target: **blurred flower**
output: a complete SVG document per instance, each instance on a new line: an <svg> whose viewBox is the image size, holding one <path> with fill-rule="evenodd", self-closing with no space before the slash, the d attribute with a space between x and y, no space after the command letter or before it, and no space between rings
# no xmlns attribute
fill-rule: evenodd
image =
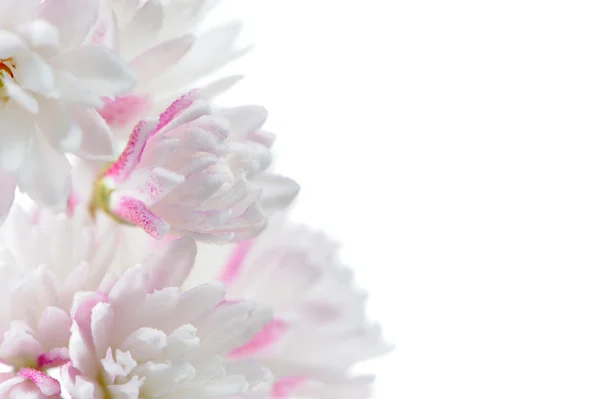
<svg viewBox="0 0 600 399"><path fill-rule="evenodd" d="M200 86L204 97L209 100L227 89L241 79L240 75L223 77L217 80L207 81L207 77L221 67L249 51L247 47L239 48L236 44L241 28L241 23L230 23L208 30L199 30L200 26L207 14L218 1L206 0L175 0L165 1L157 0L139 1L105 0L103 9L93 32L93 40L111 48L127 61L139 78L134 92L124 96L106 97L100 112L115 133L126 138L139 119L156 115L178 96L191 88Z"/></svg>
<svg viewBox="0 0 600 399"><path fill-rule="evenodd" d="M229 299L246 298L270 306L274 311L274 319L250 342L230 353L231 358L256 359L272 371L278 379L272 390L272 398L291 397L322 398L340 397L349 398L368 398L372 376L355 376L350 373L351 368L361 362L387 353L393 347L382 338L380 327L368 321L365 312L365 293L356 287L349 269L341 264L337 258L337 246L324 234L284 222L273 224L256 239L239 243L231 250L221 247L200 244L198 262L189 281L212 280L216 274L227 285Z"/></svg>
<svg viewBox="0 0 600 399"><path fill-rule="evenodd" d="M83 157L106 158L113 156L109 128L93 108L102 104L101 97L123 94L135 85L134 73L106 47L89 44L84 41L98 16L98 0L21 0L5 0L0 3L0 117L3 129L0 142L0 190L4 193L0 206L0 219L4 219L12 202L16 185L38 203L51 207L61 207L70 190L70 165L64 154L75 153Z"/></svg>
<svg viewBox="0 0 600 399"><path fill-rule="evenodd" d="M199 90L194 90L177 99L156 119L141 120L136 126L123 153L98 179L91 201L92 210L103 210L118 221L139 226L154 238L162 238L168 233L175 236L188 235L195 239L209 241L227 241L243 239L257 235L265 226L268 216L275 211L286 207L298 192L298 185L290 179L264 172L271 160L269 147L273 137L260 130L267 114L262 107L243 107L213 113L201 97Z"/></svg>

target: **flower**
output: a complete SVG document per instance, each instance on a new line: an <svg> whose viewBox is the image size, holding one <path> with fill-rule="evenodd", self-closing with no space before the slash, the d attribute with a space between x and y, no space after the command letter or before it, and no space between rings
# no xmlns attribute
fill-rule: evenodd
<svg viewBox="0 0 600 399"><path fill-rule="evenodd" d="M255 359L269 368L278 379L270 395L274 398L292 397L323 398L335 397L364 398L369 396L370 376L354 376L349 372L355 364L387 353L392 347L383 340L379 326L368 321L365 314L365 294L354 285L351 271L337 260L337 246L324 234L279 219L257 238L236 244L233 249L205 244L199 246L199 262L189 279L190 284L217 276L228 286L228 299L246 298L270 306L274 311L274 319L246 345L237 348L229 355L236 359Z"/></svg>
<svg viewBox="0 0 600 399"><path fill-rule="evenodd" d="M115 246L114 229L98 220L98 225L93 225L85 209L81 207L74 209L72 218L65 214L56 215L45 211L32 215L26 213L16 206L0 232L0 361L17 369L25 367L42 370L65 362L71 321L69 316L75 291L97 289L105 279L112 257L111 249Z"/></svg>
<svg viewBox="0 0 600 399"><path fill-rule="evenodd" d="M154 238L162 238L168 233L175 236L188 235L198 240L213 241L241 240L256 235L265 227L269 215L287 206L298 193L298 185L290 179L264 172L271 160L269 148L273 138L260 129L266 118L266 112L261 107L245 107L213 113L203 99L199 90L193 90L175 101L156 119L141 120L136 126L125 149L117 161L106 169L97 181L91 203L92 210L103 210L120 222L140 226Z"/></svg>
<svg viewBox="0 0 600 399"><path fill-rule="evenodd" d="M34 397L52 397L60 393L59 384L47 371L60 365L62 369L60 380L74 398L94 397L92 392L108 392L117 397L137 389L135 398L177 398L192 394L201 397L259 393L271 386L271 373L253 361L223 358L227 353L248 341L270 318L270 311L262 306L244 301L224 302L225 290L221 283L204 284L182 292L180 287L195 263L196 243L188 237L172 241L134 265L130 265L121 272L114 270L118 231L108 218L99 215L94 222L84 206L72 207L70 214L56 214L43 211L27 213L16 207L2 227L0 242L0 361L13 369L0 375L0 397L29 393Z"/></svg>
<svg viewBox="0 0 600 399"><path fill-rule="evenodd" d="M199 27L205 16L218 1L207 0L131 1L105 0L103 9L93 31L93 41L106 45L125 59L138 76L136 89L127 95L105 98L100 112L115 134L126 138L138 121L148 116L155 116L179 95L200 84L205 99L211 99L240 80L241 76L228 76L207 82L206 78L219 68L246 53L248 48L235 46L242 26L238 23L230 23L200 32Z"/></svg>
<svg viewBox="0 0 600 399"><path fill-rule="evenodd" d="M270 319L270 311L260 306L244 301L224 302L225 289L221 284L203 284L183 292L179 287L186 278L194 262L196 247L192 239L185 238L171 242L163 253L125 271L106 292L81 292L77 294L72 314L74 319L69 347L70 364L64 365L61 374L67 390L75 398L198 398L221 397L252 392L270 384L270 373L250 361L225 360L223 356L241 343L248 341Z"/></svg>
<svg viewBox="0 0 600 399"><path fill-rule="evenodd" d="M115 55L104 46L88 44L85 40L98 15L98 0L92 0L14 0L5 0L0 5L0 119L2 123L2 139L0 143L0 189L7 194L0 203L0 219L4 219L12 202L16 185L37 202L49 207L62 207L70 189L70 165L64 153L74 153L82 157L102 158L113 157L109 127L92 107L101 105L100 97L124 94L135 85L134 73Z"/></svg>

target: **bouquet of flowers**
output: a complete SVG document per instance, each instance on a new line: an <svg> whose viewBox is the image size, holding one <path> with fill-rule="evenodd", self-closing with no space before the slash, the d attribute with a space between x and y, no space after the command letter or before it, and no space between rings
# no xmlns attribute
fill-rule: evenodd
<svg viewBox="0 0 600 399"><path fill-rule="evenodd" d="M377 324L370 322L364 312L365 294L354 284L351 272L336 259L337 245L322 233L288 222L285 210L299 193L298 183L271 170L271 152L275 135L263 129L268 114L262 106L218 107L213 99L240 80L240 75L209 79L216 70L247 52L236 43L241 26L235 22L204 31L201 24L216 0L0 0L0 311L0 398L132 399L137 398L367 398L372 377L352 374L354 364L390 351Z"/></svg>

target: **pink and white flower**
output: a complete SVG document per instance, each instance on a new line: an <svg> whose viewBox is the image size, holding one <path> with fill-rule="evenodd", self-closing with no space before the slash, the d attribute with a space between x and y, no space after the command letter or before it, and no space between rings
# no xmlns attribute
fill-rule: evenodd
<svg viewBox="0 0 600 399"><path fill-rule="evenodd" d="M104 105L99 111L116 134L126 138L139 119L156 115L177 97L191 88L200 86L205 98L210 99L229 88L242 78L238 75L210 80L205 79L221 67L247 52L248 48L235 45L241 29L240 23L229 23L209 30L201 29L202 23L207 14L218 1L206 0L173 0L167 1L155 0L139 1L105 0L103 9L94 30L93 40L106 45L125 59L138 76L137 86L133 92L125 96L118 96L104 99Z"/></svg>
<svg viewBox="0 0 600 399"><path fill-rule="evenodd" d="M92 200L92 209L102 209L119 221L141 227L154 238L162 238L168 233L175 236L188 235L198 240L213 241L227 241L244 239L258 234L265 226L269 215L275 211L286 207L298 192L298 185L290 179L264 172L271 160L270 150L271 136L260 130L267 115L261 107L249 107L213 113L201 96L199 90L194 90L176 100L156 119L141 120L136 126L125 149L117 161L105 171L97 182Z"/></svg>
<svg viewBox="0 0 600 399"><path fill-rule="evenodd" d="M93 108L102 104L101 97L122 95L135 86L134 72L118 57L106 47L87 43L86 38L98 16L98 0L7 0L0 3L0 118L3 122L0 144L0 190L7 195L0 203L0 219L4 219L9 209L16 186L40 204L50 207L62 207L70 189L70 166L64 154L71 153L95 159L113 157L110 129Z"/></svg>
<svg viewBox="0 0 600 399"><path fill-rule="evenodd" d="M354 284L351 271L337 260L337 246L326 235L280 221L272 225L256 239L239 243L230 248L205 244L199 244L199 262L192 272L189 282L211 280L217 276L228 286L228 299L246 298L271 306L274 311L274 319L247 344L238 348L229 355L236 359L255 359L270 368L278 379L270 395L274 398L294 397L313 398L345 397L350 398L368 398L372 378L368 376L354 376L349 371L358 363L387 353L392 348L382 337L380 327L367 319L365 312L365 293Z"/></svg>
<svg viewBox="0 0 600 399"><path fill-rule="evenodd" d="M106 292L78 293L72 312L74 320L69 348L71 363L64 366L61 374L67 390L73 397L85 399L109 396L115 398L202 398L223 397L260 391L271 382L270 373L251 361L226 360L223 356L241 343L247 342L270 318L270 310L244 301L224 302L225 290L221 284L202 284L184 292L179 288L193 265L196 247L192 239L186 238L170 243L164 254L148 259L144 264L128 268Z"/></svg>

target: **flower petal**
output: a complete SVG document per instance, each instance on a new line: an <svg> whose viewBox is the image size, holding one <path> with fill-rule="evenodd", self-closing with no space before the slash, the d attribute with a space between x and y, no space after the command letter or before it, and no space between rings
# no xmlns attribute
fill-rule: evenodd
<svg viewBox="0 0 600 399"><path fill-rule="evenodd" d="M103 98L104 105L98 112L110 127L114 128L131 128L143 117L150 108L152 104L152 95L140 95L136 94L121 97L109 98L107 97Z"/></svg>
<svg viewBox="0 0 600 399"><path fill-rule="evenodd" d="M113 194L110 201L110 208L112 213L118 217L132 224L139 226L151 236L156 239L162 239L168 233L170 226L166 221L157 216L147 208L145 204L138 199L126 196L122 196Z"/></svg>
<svg viewBox="0 0 600 399"><path fill-rule="evenodd" d="M82 140L82 130L60 102L55 100L44 98L39 98L40 110L37 119L38 125L51 146L62 152L71 152L75 151L80 147Z"/></svg>
<svg viewBox="0 0 600 399"><path fill-rule="evenodd" d="M178 62L190 49L195 41L194 35L188 35L170 40L151 48L138 56L131 62L131 66L138 76L138 88L145 88L151 81L165 72Z"/></svg>
<svg viewBox="0 0 600 399"><path fill-rule="evenodd" d="M21 53L27 48L27 43L18 35L10 31L4 30L0 30L0 59L4 59L12 57L16 54ZM11 3L8 1L0 2L0 18L2 18L3 14L3 10L1 10L2 7ZM12 13L7 12L8 16ZM20 8L17 5L16 8Z"/></svg>
<svg viewBox="0 0 600 399"><path fill-rule="evenodd" d="M79 126L83 133L81 145L76 154L82 158L90 160L101 161L113 161L116 157L114 152L113 139L110 128L96 110L90 108L74 105L72 105L67 108Z"/></svg>
<svg viewBox="0 0 600 399"><path fill-rule="evenodd" d="M60 394L60 383L55 379L49 376L45 373L41 371L29 368L21 368L18 373L19 376L25 377L32 381L39 389L42 393L48 396Z"/></svg>
<svg viewBox="0 0 600 399"><path fill-rule="evenodd" d="M53 70L43 57L37 53L32 51L28 51L21 54L15 55L15 61L19 65L14 71L14 79L18 81L21 88L32 92L47 95L55 95L54 80Z"/></svg>
<svg viewBox="0 0 600 399"><path fill-rule="evenodd" d="M62 48L67 49L81 44L88 34L99 16L99 1L95 0L46 0L41 3L39 10L39 16L58 28Z"/></svg>
<svg viewBox="0 0 600 399"><path fill-rule="evenodd" d="M66 201L71 190L71 175L70 177L71 166L64 154L60 153L51 147L45 138L41 133L36 132L32 147L31 155L21 169L19 175L18 180L19 188L30 196L35 201L44 205L58 210L66 208Z"/></svg>
<svg viewBox="0 0 600 399"><path fill-rule="evenodd" d="M160 1L156 0L149 0L144 3L137 10L130 22L126 24L122 30L121 50L121 54L124 59L129 60L140 52L145 50L153 43L162 24L164 14L163 7Z"/></svg>
<svg viewBox="0 0 600 399"><path fill-rule="evenodd" d="M16 178L13 176L0 169L0 191L2 194L0 197L0 225L4 222L9 212L14 200L16 185Z"/></svg>
<svg viewBox="0 0 600 399"><path fill-rule="evenodd" d="M106 47L99 45L90 44L78 47L60 54L52 59L52 63L55 68L71 73L83 87L98 96L108 96L121 95L132 89L135 85L136 79L134 72L117 56Z"/></svg>
<svg viewBox="0 0 600 399"><path fill-rule="evenodd" d="M46 56L58 53L60 42L57 28L44 19L37 19L17 27L17 32L28 42L31 47L41 54Z"/></svg>
<svg viewBox="0 0 600 399"><path fill-rule="evenodd" d="M291 204L298 194L300 190L300 186L293 180L287 177L268 173L264 173L253 178L253 183L262 190L261 192L260 203L263 210L267 215L286 208Z"/></svg>
<svg viewBox="0 0 600 399"><path fill-rule="evenodd" d="M71 320L68 314L64 310L51 306L44 309L39 319L38 326L39 340L46 350L68 346L70 332Z"/></svg>
<svg viewBox="0 0 600 399"><path fill-rule="evenodd" d="M144 263L148 270L149 276L149 280L148 284L149 290L159 290L168 287L178 287L182 285L192 268L196 257L197 249L195 241L187 236L169 243L165 249L158 253L155 253L148 257Z"/></svg>
<svg viewBox="0 0 600 399"><path fill-rule="evenodd" d="M7 97L11 100L29 113L34 114L38 113L39 109L38 103L36 99L32 94L25 90L19 85L10 78L5 76L0 80ZM30 122L32 118L30 114L27 118Z"/></svg>
<svg viewBox="0 0 600 399"><path fill-rule="evenodd" d="M14 172L20 169L24 163L30 150L31 139L35 130L35 126L32 116L13 101L9 101L0 112L0 119L2 122L2 140L0 140L0 165L6 172Z"/></svg>

